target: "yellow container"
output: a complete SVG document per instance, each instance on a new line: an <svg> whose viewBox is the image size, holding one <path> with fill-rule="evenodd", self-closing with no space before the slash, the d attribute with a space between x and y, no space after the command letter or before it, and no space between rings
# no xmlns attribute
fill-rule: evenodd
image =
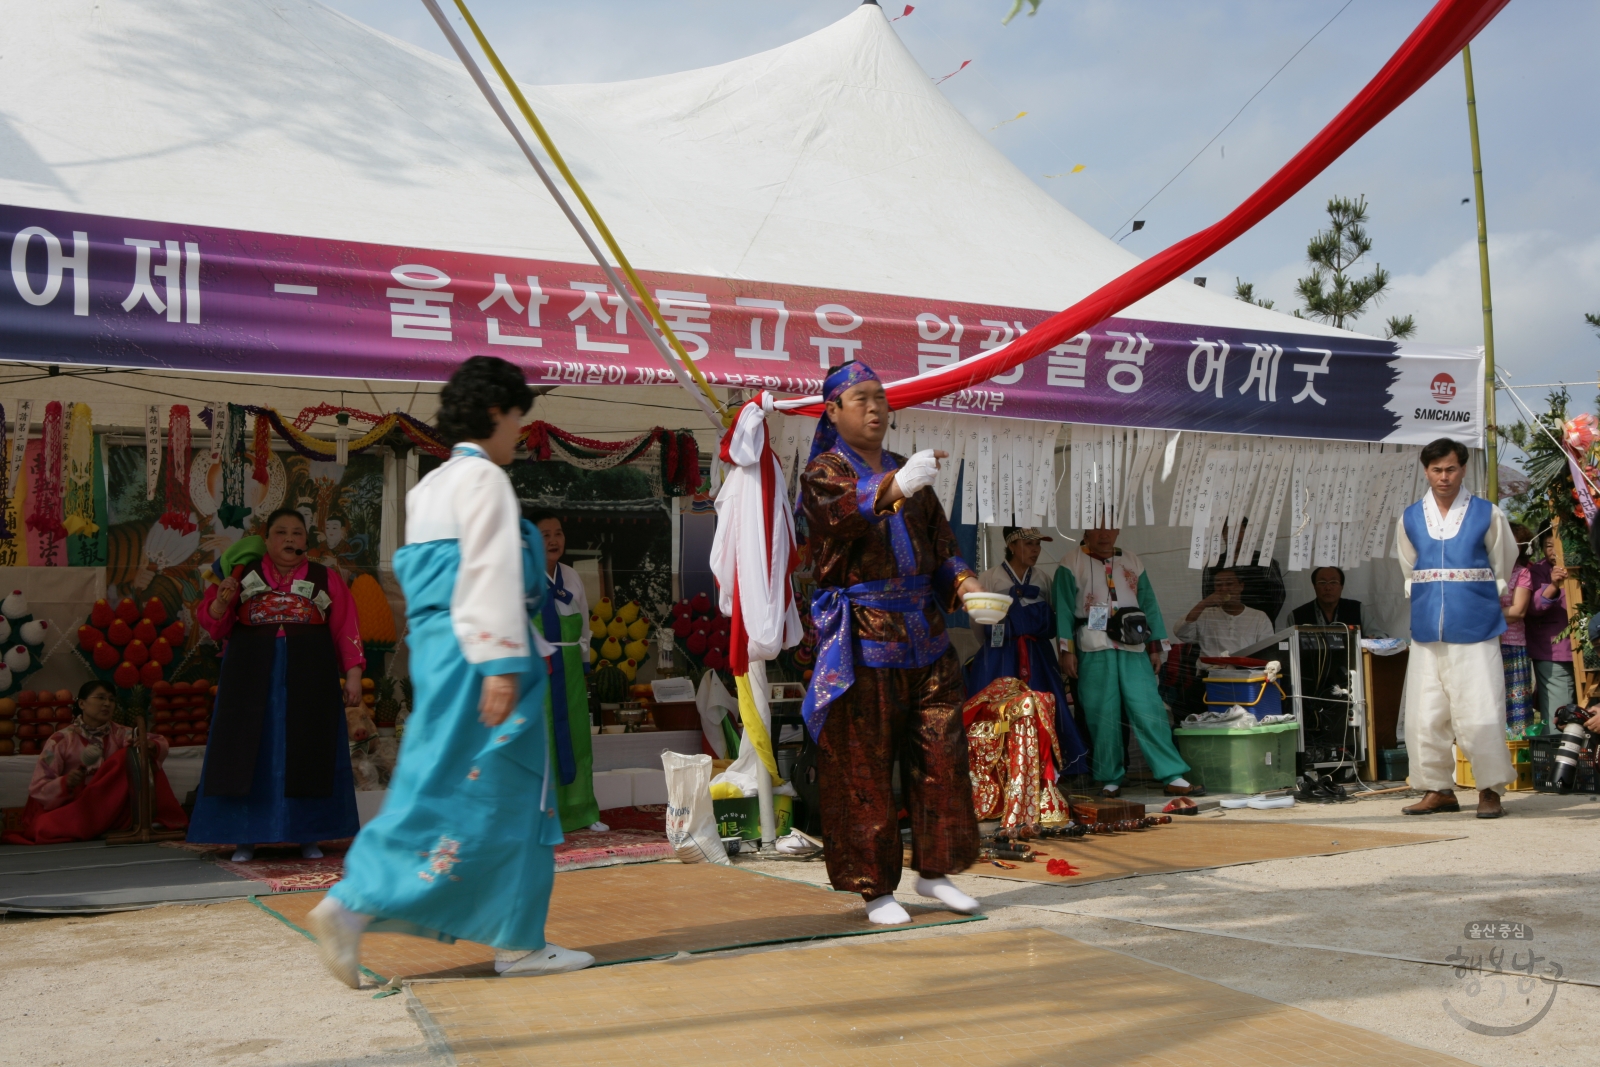
<svg viewBox="0 0 1600 1067"><path fill-rule="evenodd" d="M1508 791L1530 791L1534 789L1528 742L1524 740L1514 740L1506 742L1516 779L1506 787ZM1472 773L1471 764L1459 747L1452 746L1456 764L1454 779L1457 785L1463 788L1477 788Z"/></svg>

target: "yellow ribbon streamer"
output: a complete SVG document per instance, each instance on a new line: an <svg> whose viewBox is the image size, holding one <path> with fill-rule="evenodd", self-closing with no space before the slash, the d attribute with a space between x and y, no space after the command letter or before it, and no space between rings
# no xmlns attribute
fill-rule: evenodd
<svg viewBox="0 0 1600 1067"><path fill-rule="evenodd" d="M463 0L454 0L478 43L547 153L576 195L632 286L638 299L674 352L727 426L732 424L734 414L721 403L660 312L650 292L637 274L599 213L555 146L552 139L481 30Z"/></svg>
<svg viewBox="0 0 1600 1067"><path fill-rule="evenodd" d="M784 782L778 772L770 736L766 725L762 719L749 683L748 675L739 675L735 677L740 716L745 730L744 742L754 745L761 760L766 767L775 786Z"/></svg>

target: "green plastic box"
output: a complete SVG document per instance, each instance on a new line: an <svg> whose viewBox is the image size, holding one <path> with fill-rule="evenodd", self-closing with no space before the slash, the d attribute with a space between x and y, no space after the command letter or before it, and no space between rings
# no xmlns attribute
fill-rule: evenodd
<svg viewBox="0 0 1600 1067"><path fill-rule="evenodd" d="M1252 794L1291 786L1294 780L1296 763L1297 724L1293 722L1247 729L1221 728L1180 728L1173 731L1179 751L1193 772L1185 776L1212 793Z"/></svg>
<svg viewBox="0 0 1600 1067"><path fill-rule="evenodd" d="M739 837L745 840L759 840L761 836L759 821L759 797L712 800L714 814L717 820L719 836L723 838ZM785 795L775 795L773 799L776 834L780 838L791 831L793 819L793 798Z"/></svg>

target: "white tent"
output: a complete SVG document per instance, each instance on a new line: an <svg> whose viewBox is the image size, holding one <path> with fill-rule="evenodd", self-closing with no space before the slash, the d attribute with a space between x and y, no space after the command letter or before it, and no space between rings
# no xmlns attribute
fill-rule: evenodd
<svg viewBox="0 0 1600 1067"><path fill-rule="evenodd" d="M372 30L314 1L208 3L203 0L71 0L45 5L3 0L0 15L11 43L0 76L0 203L403 246L586 262L586 252L457 63ZM872 3L833 25L777 49L713 67L634 81L523 88L638 268L1044 309L1064 308L1138 261L1063 207L1002 156L940 93ZM1180 281L1130 308L1133 317L1206 325L1284 330L1286 317ZM1336 334L1331 328L1296 321L1296 332Z"/></svg>

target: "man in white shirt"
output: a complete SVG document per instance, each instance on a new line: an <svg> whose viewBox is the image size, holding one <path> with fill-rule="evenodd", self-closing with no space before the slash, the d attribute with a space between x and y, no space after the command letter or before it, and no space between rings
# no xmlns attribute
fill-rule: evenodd
<svg viewBox="0 0 1600 1067"><path fill-rule="evenodd" d="M1229 656L1269 639L1274 633L1271 621L1264 612L1247 606L1242 601L1243 583L1233 570L1226 568L1213 573L1213 593L1197 603L1175 629L1176 636L1183 641L1200 644L1202 656L1214 657Z"/></svg>

